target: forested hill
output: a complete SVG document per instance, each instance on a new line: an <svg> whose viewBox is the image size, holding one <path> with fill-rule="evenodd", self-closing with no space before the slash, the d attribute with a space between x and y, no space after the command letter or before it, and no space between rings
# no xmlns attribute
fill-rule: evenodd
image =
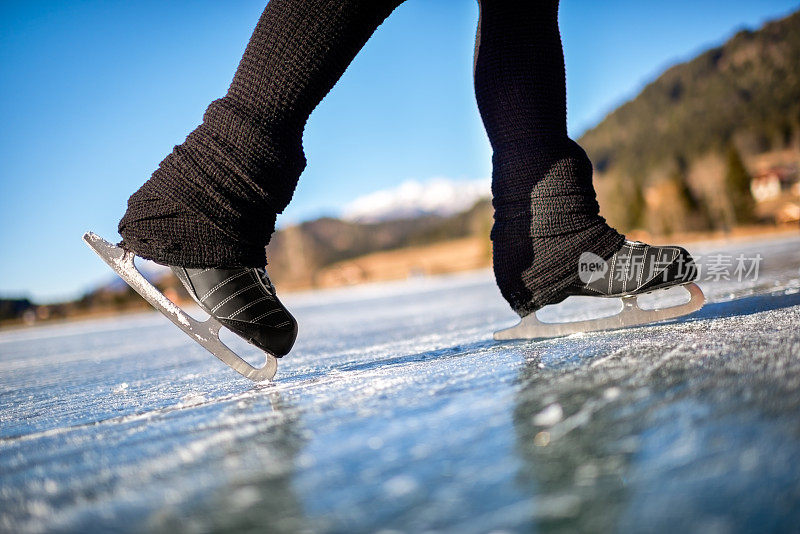
<svg viewBox="0 0 800 534"><path fill-rule="evenodd" d="M647 86L637 97L618 108L580 139L599 172L622 169L631 174L641 174L668 157L682 156L687 159L712 149L724 148L729 141L736 140L744 151L764 151L784 143L800 131L800 10L783 19L769 23L757 31L741 31L722 46L707 51L691 61L672 67Z"/></svg>
<svg viewBox="0 0 800 534"><path fill-rule="evenodd" d="M685 170L696 160L710 153L724 154L734 146L744 159L754 154L796 146L800 137L800 11L768 24L756 31L741 31L721 46L704 52L694 59L670 68L642 90L640 94L611 113L598 125L585 133L579 140L590 156L601 179L608 176L628 183L632 181L644 188L652 182L659 169L676 166Z"/></svg>

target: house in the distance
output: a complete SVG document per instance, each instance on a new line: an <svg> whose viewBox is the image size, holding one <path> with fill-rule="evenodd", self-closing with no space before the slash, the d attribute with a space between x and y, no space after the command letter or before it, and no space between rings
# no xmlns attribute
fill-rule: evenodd
<svg viewBox="0 0 800 534"><path fill-rule="evenodd" d="M785 193L798 193L798 167L786 165L773 167L754 176L751 182L750 187L753 198L758 202L762 202L777 198Z"/></svg>

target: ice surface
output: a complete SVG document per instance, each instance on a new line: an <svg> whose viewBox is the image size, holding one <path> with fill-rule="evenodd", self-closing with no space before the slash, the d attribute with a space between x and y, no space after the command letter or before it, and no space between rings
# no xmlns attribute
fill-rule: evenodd
<svg viewBox="0 0 800 534"><path fill-rule="evenodd" d="M486 272L286 296L285 301L301 323L297 349L281 360L274 384L253 384L231 371L156 312L0 333L0 531L186 531L369 532L383 529L407 532L650 531L726 532L792 530L800 521L800 237L707 247L701 253L763 255L759 280L700 282L709 302L698 314L665 324L537 342L494 342L491 332L516 322ZM548 313L576 318L594 303L575 299ZM233 348L255 356L258 352L241 342Z"/></svg>

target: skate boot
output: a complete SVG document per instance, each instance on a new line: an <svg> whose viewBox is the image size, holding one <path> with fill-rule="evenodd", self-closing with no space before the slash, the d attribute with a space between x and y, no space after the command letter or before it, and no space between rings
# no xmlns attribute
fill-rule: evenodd
<svg viewBox="0 0 800 534"><path fill-rule="evenodd" d="M201 308L233 332L257 347L279 358L290 352L297 335L297 322L277 298L276 292L264 268L216 268L196 269L172 266L171 269Z"/></svg>
<svg viewBox="0 0 800 534"><path fill-rule="evenodd" d="M703 293L693 281L697 276L697 268L692 258L685 249L675 246L653 246L634 241L626 240L620 249L608 260L587 252L579 260L577 280L568 287L562 301L570 296L591 296L622 299L623 307L617 315L590 320L556 323L539 322L535 312L526 316L514 327L496 332L493 337L498 340L511 339L528 339L557 337L577 333L621 328L667 320L689 314L701 308L705 301ZM637 296L661 289L665 289L681 285L689 292L689 300L683 304L660 309L641 309L637 303Z"/></svg>
<svg viewBox="0 0 800 534"><path fill-rule="evenodd" d="M596 261L602 259L598 257L591 258L584 255L579 263L579 279L567 289L567 295L614 297L623 297L646 293L659 289L690 283L697 277L697 269L692 257L685 249L675 246L651 246L641 242L626 240L621 248L608 260L605 266ZM597 270L587 269L592 261L601 267Z"/></svg>

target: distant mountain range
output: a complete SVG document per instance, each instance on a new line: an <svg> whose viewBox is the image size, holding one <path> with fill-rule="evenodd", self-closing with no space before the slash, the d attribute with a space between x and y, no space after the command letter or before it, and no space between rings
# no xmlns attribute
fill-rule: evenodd
<svg viewBox="0 0 800 534"><path fill-rule="evenodd" d="M585 133L579 140L601 173L617 172L635 176L644 176L654 167L676 157L691 161L709 151L721 151L730 143L735 143L742 152L750 154L783 147L800 137L800 10L782 19L768 23L758 31L742 30L721 46L710 49L690 61L671 67L643 89L638 96L617 108L596 126Z"/></svg>
<svg viewBox="0 0 800 534"><path fill-rule="evenodd" d="M740 209L749 179L737 179L744 161L748 171L764 171L761 161L771 161L775 164L797 166L800 152L800 15L800 10L782 19L771 22L756 31L742 30L722 45L702 53L692 60L669 68L630 101L622 105L578 139L594 163L602 211L611 222L622 229L643 228L653 233L726 227L748 221L750 217ZM764 158L760 155L781 152L780 157Z"/></svg>
<svg viewBox="0 0 800 534"><path fill-rule="evenodd" d="M476 201L469 209L450 215L429 214L408 218L393 218L398 212L391 210L380 212L383 219L373 222L357 222L333 218L323 218L282 229L275 233L267 249L269 275L280 285L295 287L306 287L314 285L314 277L321 268L346 260L372 253L435 243L469 236L482 235L488 240L492 217L492 209L489 199Z"/></svg>

